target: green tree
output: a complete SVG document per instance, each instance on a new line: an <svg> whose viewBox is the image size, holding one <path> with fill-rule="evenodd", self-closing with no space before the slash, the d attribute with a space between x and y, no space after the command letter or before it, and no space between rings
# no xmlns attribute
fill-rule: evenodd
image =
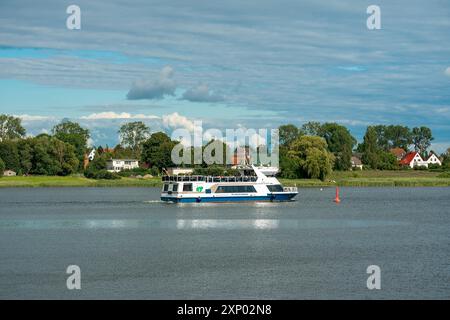
<svg viewBox="0 0 450 320"><path fill-rule="evenodd" d="M76 155L78 159L79 165L80 170L83 164L84 155L86 151L87 145L88 140L90 136L89 130L83 128L77 123L69 121L64 121L59 124L53 127L52 134L58 139L62 141L70 144L74 146Z"/></svg>
<svg viewBox="0 0 450 320"><path fill-rule="evenodd" d="M378 155L378 160L377 169L386 170L395 170L399 168L398 162L396 156L389 152L384 151L380 151Z"/></svg>
<svg viewBox="0 0 450 320"><path fill-rule="evenodd" d="M5 172L5 164L1 158L0 159L0 179L3 175L4 170Z"/></svg>
<svg viewBox="0 0 450 320"><path fill-rule="evenodd" d="M141 157L142 162L147 163L152 167L156 167L160 170L163 168L167 168L173 166L171 158L171 154L173 147L178 143L171 140L168 135L162 132L156 132L151 135L149 139L148 139L143 143Z"/></svg>
<svg viewBox="0 0 450 320"><path fill-rule="evenodd" d="M20 118L15 117L3 114L1 114L0 117L0 141L8 140L13 139L20 138L24 137L26 132L24 128L22 127Z"/></svg>
<svg viewBox="0 0 450 320"><path fill-rule="evenodd" d="M319 136L320 134L321 128L322 126L320 122L314 121L310 121L302 125L301 130L303 133L303 134L311 136Z"/></svg>
<svg viewBox="0 0 450 320"><path fill-rule="evenodd" d="M425 153L431 144L431 141L434 140L431 129L427 127L423 126L419 127L416 127L412 129L412 134L411 139L414 146L415 151L416 151L422 154Z"/></svg>
<svg viewBox="0 0 450 320"><path fill-rule="evenodd" d="M18 148L18 142L14 140L5 140L1 142L0 143L0 157L4 161L5 167L8 170L12 170L16 172L20 172L21 167L20 164L20 160Z"/></svg>
<svg viewBox="0 0 450 320"><path fill-rule="evenodd" d="M79 163L75 151L75 147L68 143L66 143L54 137L44 136L40 136L33 139L32 143L33 153L33 166L30 173L45 175L68 175L75 172L78 168Z"/></svg>
<svg viewBox="0 0 450 320"><path fill-rule="evenodd" d="M442 161L442 167L445 169L450 169L450 148L447 148L446 152L445 152L441 155Z"/></svg>
<svg viewBox="0 0 450 320"><path fill-rule="evenodd" d="M289 146L295 139L301 135L301 130L294 125L292 124L286 124L288 125L283 125L279 127L279 140L280 146Z"/></svg>
<svg viewBox="0 0 450 320"><path fill-rule="evenodd" d="M408 150L408 146L412 143L412 135L411 131L407 126L395 125L390 125L385 128L385 136L388 143L388 149L397 147L402 148L406 151Z"/></svg>
<svg viewBox="0 0 450 320"><path fill-rule="evenodd" d="M339 170L349 170L351 167L351 160L353 147L356 143L356 139L351 135L347 128L343 126L336 123L324 123L319 132L320 134L325 140L328 146L329 151L330 151L335 155L334 169Z"/></svg>
<svg viewBox="0 0 450 320"><path fill-rule="evenodd" d="M33 164L33 156L32 139L34 138L29 138L27 139L19 140L18 145L18 149L20 164L21 170L23 174L27 174L31 171Z"/></svg>
<svg viewBox="0 0 450 320"><path fill-rule="evenodd" d="M362 145L361 150L363 154L361 159L364 165L366 165L373 169L377 169L379 162L379 155L380 149L377 142L377 132L374 126L369 126L366 131Z"/></svg>
<svg viewBox="0 0 450 320"><path fill-rule="evenodd" d="M291 143L291 149L289 152L290 157L298 163L298 175L296 176L307 178L317 178L323 180L331 173L334 160L334 155L328 151L326 142L323 138L315 136L301 136Z"/></svg>
<svg viewBox="0 0 450 320"><path fill-rule="evenodd" d="M120 144L126 147L130 147L133 151L136 157L139 157L141 152L141 148L144 141L150 136L150 132L148 127L141 121L132 122L123 124L118 132L120 137Z"/></svg>

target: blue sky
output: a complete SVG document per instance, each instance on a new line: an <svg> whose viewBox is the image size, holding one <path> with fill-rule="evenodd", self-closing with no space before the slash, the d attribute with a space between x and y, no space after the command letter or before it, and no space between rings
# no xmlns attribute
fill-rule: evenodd
<svg viewBox="0 0 450 320"><path fill-rule="evenodd" d="M205 127L224 128L272 128L284 123L302 124L307 121L334 121L348 126L357 139L361 139L367 124L403 124L411 127L425 125L432 129L435 137L433 148L441 152L450 145L450 2L440 0L424 1L299 1L291 0L267 1L166 0L156 1L21 1L1 0L0 5L0 112L21 116L30 135L48 131L64 117L78 121L91 130L94 144L117 144L117 130L122 122L140 119L148 123L152 130L171 130L170 126L184 126L194 120L203 120ZM375 3L381 7L381 30L368 30L366 26L366 7ZM66 25L66 7L76 3L81 9L81 30L67 30Z"/></svg>

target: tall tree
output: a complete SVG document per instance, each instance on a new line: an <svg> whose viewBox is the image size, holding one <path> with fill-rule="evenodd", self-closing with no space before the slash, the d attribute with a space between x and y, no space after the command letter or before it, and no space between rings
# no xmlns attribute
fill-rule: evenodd
<svg viewBox="0 0 450 320"><path fill-rule="evenodd" d="M2 177L5 169L5 164L1 158L0 159L0 178Z"/></svg>
<svg viewBox="0 0 450 320"><path fill-rule="evenodd" d="M151 135L149 139L148 139L143 143L141 157L142 162L147 163L152 167L155 167L159 169L171 167L173 165L171 157L172 148L178 143L171 140L169 136L162 132L156 132Z"/></svg>
<svg viewBox="0 0 450 320"><path fill-rule="evenodd" d="M15 117L3 114L1 114L0 117L0 141L8 140L9 139L21 138L25 136L26 130L22 127L20 118Z"/></svg>
<svg viewBox="0 0 450 320"><path fill-rule="evenodd" d="M301 135L301 130L294 125L292 124L286 124L288 125L283 125L279 127L279 140L280 146L284 146L288 147L295 139Z"/></svg>
<svg viewBox="0 0 450 320"><path fill-rule="evenodd" d="M18 141L12 140L5 140L0 142L0 157L4 161L5 167L6 169L16 171L14 172L19 172L21 168L20 163L20 158L18 148Z"/></svg>
<svg viewBox="0 0 450 320"><path fill-rule="evenodd" d="M377 169L379 162L379 153L380 149L377 143L377 132L374 126L369 126L366 131L362 145L361 150L363 154L362 157L362 162L366 165L373 169Z"/></svg>
<svg viewBox="0 0 450 320"><path fill-rule="evenodd" d="M408 146L412 143L411 131L407 126L395 125L389 125L385 130L385 135L388 142L389 148L395 148L397 147L402 148L406 151L408 150Z"/></svg>
<svg viewBox="0 0 450 320"><path fill-rule="evenodd" d="M141 121L137 121L135 122L130 122L122 125L118 131L120 139L120 142L123 146L131 148L137 157L139 157L141 152L141 148L144 141L149 138L150 134L149 128Z"/></svg>
<svg viewBox="0 0 450 320"><path fill-rule="evenodd" d="M349 170L351 167L351 160L353 147L356 143L356 139L351 135L347 128L341 125L334 123L326 123L322 125L319 133L325 140L328 146L329 151L330 151L335 155L334 169L339 170Z"/></svg>
<svg viewBox="0 0 450 320"><path fill-rule="evenodd" d="M290 158L297 162L298 166L298 177L313 178L324 180L331 173L334 160L334 155L328 151L326 142L323 138L315 136L301 136L292 143L289 153Z"/></svg>
<svg viewBox="0 0 450 320"><path fill-rule="evenodd" d="M427 127L423 126L419 127L416 127L412 129L412 143L414 146L415 151L416 151L422 154L425 153L431 144L431 141L434 140L431 129Z"/></svg>
<svg viewBox="0 0 450 320"><path fill-rule="evenodd" d="M88 140L90 136L89 130L81 127L78 123L69 121L64 121L59 124L53 127L52 132L54 136L58 139L62 141L70 144L74 146L76 155L79 161L79 168L80 170L83 164L84 155L86 151Z"/></svg>

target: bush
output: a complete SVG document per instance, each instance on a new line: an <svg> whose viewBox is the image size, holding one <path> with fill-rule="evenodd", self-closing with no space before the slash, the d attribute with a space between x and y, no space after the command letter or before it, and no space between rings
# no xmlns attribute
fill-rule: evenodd
<svg viewBox="0 0 450 320"><path fill-rule="evenodd" d="M127 170L122 170L117 174L123 177L128 177L132 176L141 175L143 176L147 174L150 174L154 175L151 172L151 170L142 168L133 168L135 169Z"/></svg>
<svg viewBox="0 0 450 320"><path fill-rule="evenodd" d="M104 169L100 170L89 170L89 169L85 171L84 174L86 178L95 179L118 179L122 178L117 174L112 172L110 172Z"/></svg>

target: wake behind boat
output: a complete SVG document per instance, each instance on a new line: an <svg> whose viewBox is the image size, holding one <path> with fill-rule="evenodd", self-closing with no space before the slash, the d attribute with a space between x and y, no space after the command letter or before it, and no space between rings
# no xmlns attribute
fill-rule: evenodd
<svg viewBox="0 0 450 320"><path fill-rule="evenodd" d="M297 187L283 187L276 177L272 176L266 176L262 170L252 165L251 169L255 175L227 176L196 176L182 175L162 176L163 186L161 196L162 201L181 203L198 202L228 202L251 201L288 201L293 199L298 193Z"/></svg>

